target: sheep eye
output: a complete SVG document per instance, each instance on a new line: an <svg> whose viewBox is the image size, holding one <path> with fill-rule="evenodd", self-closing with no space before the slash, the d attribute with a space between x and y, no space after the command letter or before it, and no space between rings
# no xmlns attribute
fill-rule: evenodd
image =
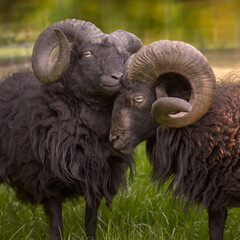
<svg viewBox="0 0 240 240"><path fill-rule="evenodd" d="M135 97L134 101L135 99L135 102L140 103L144 101L145 97L143 96L139 96Z"/></svg>
<svg viewBox="0 0 240 240"><path fill-rule="evenodd" d="M88 51L89 52L84 52L83 55L83 57L91 57L92 55L92 53Z"/></svg>

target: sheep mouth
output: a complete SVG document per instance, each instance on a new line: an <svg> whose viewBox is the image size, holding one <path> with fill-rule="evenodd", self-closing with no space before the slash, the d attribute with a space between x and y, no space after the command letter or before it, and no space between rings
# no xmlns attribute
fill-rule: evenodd
<svg viewBox="0 0 240 240"><path fill-rule="evenodd" d="M105 90L112 91L116 91L120 90L121 87L120 82L119 84L113 85L109 85L101 84L101 87L105 89Z"/></svg>
<svg viewBox="0 0 240 240"><path fill-rule="evenodd" d="M117 140L113 143L113 147L117 150L121 152L121 153L128 154L132 152L134 148L131 146L131 142L130 140L128 141L119 139Z"/></svg>
<svg viewBox="0 0 240 240"><path fill-rule="evenodd" d="M106 77L106 76L102 78L100 82L101 87L107 90L114 91L120 90L121 86L120 81L116 79L114 79L111 77Z"/></svg>
<svg viewBox="0 0 240 240"><path fill-rule="evenodd" d="M128 148L125 146L121 148L117 147L114 145L114 148L124 154L128 154L132 153L133 150Z"/></svg>

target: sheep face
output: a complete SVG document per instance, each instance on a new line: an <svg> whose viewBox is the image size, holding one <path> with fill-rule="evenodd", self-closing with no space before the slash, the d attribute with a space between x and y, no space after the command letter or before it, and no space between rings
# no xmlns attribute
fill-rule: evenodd
<svg viewBox="0 0 240 240"><path fill-rule="evenodd" d="M117 49L118 48L107 40L101 43L95 43L87 42L83 44L73 46L70 63L68 70L62 80L66 88L71 90L74 94L74 96L78 96L80 94L86 96L102 97L107 96L111 96L117 93L120 89L120 81L124 73L124 59L121 55ZM71 84L68 82L71 81Z"/></svg>
<svg viewBox="0 0 240 240"><path fill-rule="evenodd" d="M145 139L153 135L158 125L151 116L151 107L156 98L154 87L148 86L139 82L130 83L124 87L122 92L117 98L114 104L112 120L112 126L110 134L110 140L113 144L114 148L120 150L121 152L128 153L133 149L141 142Z"/></svg>
<svg viewBox="0 0 240 240"><path fill-rule="evenodd" d="M214 98L216 82L214 74L209 64L204 56L196 49L187 43L174 41L163 40L152 43L141 48L136 54L131 56L127 61L129 85L123 91L116 101L113 112L112 123L112 127L110 139L113 143L114 147L122 151L130 150L143 140L149 138L157 127L157 123L161 126L175 128L179 128L187 126L199 120L208 110L211 106Z"/></svg>

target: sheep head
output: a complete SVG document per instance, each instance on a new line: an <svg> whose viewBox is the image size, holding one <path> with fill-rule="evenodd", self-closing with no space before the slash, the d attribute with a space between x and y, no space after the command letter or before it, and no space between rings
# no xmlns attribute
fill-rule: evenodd
<svg viewBox="0 0 240 240"><path fill-rule="evenodd" d="M208 110L211 107L215 93L216 80L212 70L205 57L196 49L192 46L183 42L163 40L152 43L142 48L126 62L129 67L128 78L124 80L125 86L122 92L115 101L114 106L112 120L112 127L109 140L113 142L115 148L125 151L131 150L139 143L153 134L159 124L168 127L175 128L179 128L187 126L199 120Z"/></svg>
<svg viewBox="0 0 240 240"><path fill-rule="evenodd" d="M120 90L120 80L124 72L124 61L132 54L139 50L142 46L141 40L132 34L121 30L118 30L110 34L105 34L92 23L74 19L69 19L55 23L43 31L36 40L33 50L32 59L32 65L34 73L38 80L45 83L49 83L57 81L71 67L71 64L76 64L76 68L81 66L77 59L85 59L84 71L88 73L89 76L94 76L102 90L111 93ZM97 68L101 70L96 74L92 73L92 68ZM96 49L103 46L106 51L101 50L101 53ZM57 52L56 60L52 59L52 54ZM78 56L74 53L72 54L73 51L77 51L80 55ZM90 82L90 79L85 78L85 82ZM75 58L75 62L71 60L73 55ZM108 60L112 57L112 61ZM103 57L101 61L99 59ZM109 65L105 67L104 65Z"/></svg>

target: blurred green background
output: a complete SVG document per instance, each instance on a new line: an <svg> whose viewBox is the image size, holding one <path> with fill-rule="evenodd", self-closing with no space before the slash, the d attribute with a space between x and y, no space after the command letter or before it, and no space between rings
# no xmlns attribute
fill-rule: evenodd
<svg viewBox="0 0 240 240"><path fill-rule="evenodd" d="M1 0L0 15L0 33L1 35L0 44L4 44L10 40L6 38L11 37L17 42L25 42L26 38L32 41L35 39L34 33L38 32L54 22L68 18L76 18L93 22L101 29L107 33L119 28L127 30L135 33L147 43L162 38L183 40L192 44L202 49L225 48L234 48L240 46L240 0L203 0L199 1L193 0L129 0L125 1L119 0L20 0Z"/></svg>
<svg viewBox="0 0 240 240"><path fill-rule="evenodd" d="M128 0L124 1L120 0L0 0L0 67L7 66L25 62L25 67L28 67L33 44L40 32L48 26L57 21L69 18L76 18L92 22L104 32L109 33L117 29L121 29L132 32L142 39L144 44L161 39L179 40L187 42L204 51L215 50L215 59L220 59L222 55L219 50L224 51L224 58L233 57L234 63L239 59L240 37L240 0L200 0Z"/></svg>

